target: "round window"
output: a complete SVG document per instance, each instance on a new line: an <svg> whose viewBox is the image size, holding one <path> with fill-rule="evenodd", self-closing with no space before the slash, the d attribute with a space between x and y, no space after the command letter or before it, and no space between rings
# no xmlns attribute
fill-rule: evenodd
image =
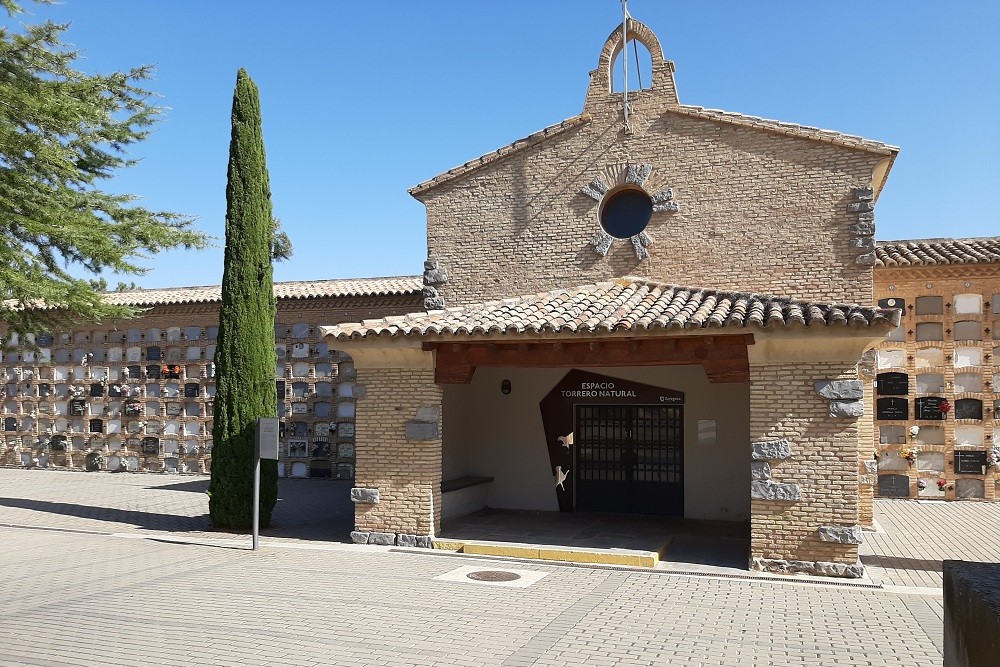
<svg viewBox="0 0 1000 667"><path fill-rule="evenodd" d="M628 188L618 191L606 196L600 212L600 224L605 231L612 236L619 239L626 239L638 234L644 230L652 217L653 205L651 198L642 190Z"/></svg>

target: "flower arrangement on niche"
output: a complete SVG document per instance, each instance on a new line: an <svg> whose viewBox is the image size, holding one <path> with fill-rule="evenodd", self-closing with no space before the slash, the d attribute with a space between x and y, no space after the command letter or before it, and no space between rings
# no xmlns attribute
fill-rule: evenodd
<svg viewBox="0 0 1000 667"><path fill-rule="evenodd" d="M940 478L936 480L936 484L939 490L939 491L944 492L947 485L947 480L943 478Z"/></svg>
<svg viewBox="0 0 1000 667"><path fill-rule="evenodd" d="M949 414L952 409L952 404L948 400L944 400L939 403L939 409L942 414L946 416Z"/></svg>
<svg viewBox="0 0 1000 667"><path fill-rule="evenodd" d="M910 441L915 441L920 431L920 427L916 425L912 425L909 430L909 437Z"/></svg>
<svg viewBox="0 0 1000 667"><path fill-rule="evenodd" d="M909 447L899 450L899 456L904 459L908 461L912 465L916 460L918 455L921 451L919 447Z"/></svg>
<svg viewBox="0 0 1000 667"><path fill-rule="evenodd" d="M917 486L919 490L925 490L927 485L925 480L923 479L918 479Z"/></svg>
<svg viewBox="0 0 1000 667"><path fill-rule="evenodd" d="M1000 468L1000 444L995 444L987 454L987 467L991 467Z"/></svg>

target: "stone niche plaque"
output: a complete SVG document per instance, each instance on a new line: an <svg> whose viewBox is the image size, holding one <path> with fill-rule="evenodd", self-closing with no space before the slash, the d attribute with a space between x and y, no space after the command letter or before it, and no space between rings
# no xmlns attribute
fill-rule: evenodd
<svg viewBox="0 0 1000 667"><path fill-rule="evenodd" d="M945 492L943 488L939 488L937 484L937 478L923 478L919 481L922 483L923 488L918 488L918 496L924 498L942 498L945 496Z"/></svg>
<svg viewBox="0 0 1000 667"><path fill-rule="evenodd" d="M142 439L141 444L141 451L145 454L159 454L159 438L147 437Z"/></svg>
<svg viewBox="0 0 1000 667"><path fill-rule="evenodd" d="M939 397L922 397L915 400L915 418L921 420L945 420L945 414L941 409L941 405L946 399Z"/></svg>
<svg viewBox="0 0 1000 667"><path fill-rule="evenodd" d="M954 456L954 469L957 474L966 474L985 475L987 471L987 455L986 451L981 450L977 451L955 451Z"/></svg>
<svg viewBox="0 0 1000 667"><path fill-rule="evenodd" d="M876 418L880 420L907 420L909 415L909 404L907 399L903 398L889 397L891 398L879 398L876 402Z"/></svg>
<svg viewBox="0 0 1000 667"><path fill-rule="evenodd" d="M889 474L878 476L878 495L881 497L910 497L909 482L909 478L904 475Z"/></svg>
<svg viewBox="0 0 1000 667"><path fill-rule="evenodd" d="M917 454L917 468L921 471L944 472L945 466L945 457L943 452L922 451Z"/></svg>
<svg viewBox="0 0 1000 667"><path fill-rule="evenodd" d="M894 372L878 373L876 380L876 391L878 395L903 396L908 395L908 376L906 373Z"/></svg>
<svg viewBox="0 0 1000 667"><path fill-rule="evenodd" d="M906 471L909 467L909 462L904 459L895 451L885 451L880 454L878 461L878 471Z"/></svg>
<svg viewBox="0 0 1000 667"><path fill-rule="evenodd" d="M959 399L955 401L955 408L954 413L955 419L965 419L982 420L983 416L983 405L981 400L975 399Z"/></svg>
<svg viewBox="0 0 1000 667"><path fill-rule="evenodd" d="M69 414L73 416L81 416L85 414L86 408L86 401L82 399L74 399L69 402Z"/></svg>
<svg viewBox="0 0 1000 667"><path fill-rule="evenodd" d="M985 498L985 484L983 479L962 478L955 481L955 489L957 498Z"/></svg>

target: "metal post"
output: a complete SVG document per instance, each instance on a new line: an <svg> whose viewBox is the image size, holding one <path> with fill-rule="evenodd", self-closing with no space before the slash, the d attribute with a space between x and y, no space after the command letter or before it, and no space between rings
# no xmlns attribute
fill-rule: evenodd
<svg viewBox="0 0 1000 667"><path fill-rule="evenodd" d="M261 467L260 458L255 452L254 480L253 489L252 527L252 550L257 550L259 546L259 513L260 491L260 471Z"/></svg>
<svg viewBox="0 0 1000 667"><path fill-rule="evenodd" d="M624 126L626 132L630 132L628 96L628 76L627 45L628 41L627 34L627 23L628 17L627 0L622 0L623 17L622 34L623 41L621 50L623 66L623 96Z"/></svg>

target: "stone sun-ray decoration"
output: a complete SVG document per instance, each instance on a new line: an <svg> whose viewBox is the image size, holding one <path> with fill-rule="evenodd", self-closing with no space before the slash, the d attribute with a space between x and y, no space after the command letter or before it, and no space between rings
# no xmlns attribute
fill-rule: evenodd
<svg viewBox="0 0 1000 667"><path fill-rule="evenodd" d="M595 200L600 205L608 192L624 185L635 186L650 196L653 212L677 213L680 209L680 203L675 201L673 189L669 187L658 191L654 194L649 194L646 185L652 171L652 164L628 164L611 166L595 177L581 189L581 193ZM598 220L598 228L589 241L594 247L598 255L605 256L611 248L616 238L603 229ZM628 238L631 243L638 259L646 259L649 255L648 249L654 239L644 230Z"/></svg>

